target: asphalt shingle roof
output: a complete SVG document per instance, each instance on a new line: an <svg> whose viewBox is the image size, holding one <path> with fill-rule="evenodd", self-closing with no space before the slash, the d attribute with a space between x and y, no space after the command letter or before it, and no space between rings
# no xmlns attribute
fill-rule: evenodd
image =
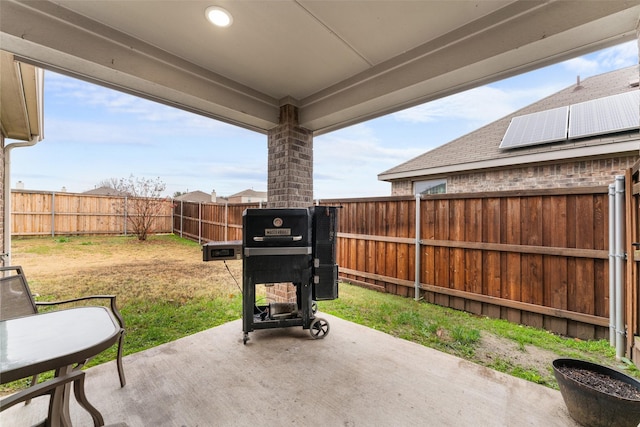
<svg viewBox="0 0 640 427"><path fill-rule="evenodd" d="M202 203L211 203L212 199L212 195L210 193L206 193L202 191L197 190L197 191L188 192L179 196L175 197L174 200L181 201L195 202Z"/></svg>
<svg viewBox="0 0 640 427"><path fill-rule="evenodd" d="M581 146L598 145L617 141L605 135L556 143L525 147L514 149L500 149L499 145L512 118L514 117L578 103L634 90L638 90L638 86L632 87L629 82L638 79L640 68L637 65L591 77L581 82L579 87L575 84L483 127L423 154L384 172L379 175L380 180L393 179L390 175L397 174L407 175L415 171L417 175L429 174L429 169L500 159L515 158L524 155L564 150Z"/></svg>
<svg viewBox="0 0 640 427"><path fill-rule="evenodd" d="M267 192L264 192L256 191L252 189L248 189L232 195L228 197L230 198L241 197L252 197L263 198L267 197Z"/></svg>

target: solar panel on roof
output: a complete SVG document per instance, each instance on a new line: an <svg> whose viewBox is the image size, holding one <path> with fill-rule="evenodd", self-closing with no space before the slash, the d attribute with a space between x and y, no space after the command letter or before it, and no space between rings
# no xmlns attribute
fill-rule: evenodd
<svg viewBox="0 0 640 427"><path fill-rule="evenodd" d="M567 126L569 111L569 107L560 107L526 115L513 117L499 147L500 148L513 148L553 142L562 141L567 138Z"/></svg>
<svg viewBox="0 0 640 427"><path fill-rule="evenodd" d="M569 133L570 139L624 131L635 129L640 127L640 91L632 91L588 101L570 106Z"/></svg>

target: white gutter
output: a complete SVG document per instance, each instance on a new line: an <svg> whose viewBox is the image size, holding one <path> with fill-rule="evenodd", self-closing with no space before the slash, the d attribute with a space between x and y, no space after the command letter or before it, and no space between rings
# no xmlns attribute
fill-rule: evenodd
<svg viewBox="0 0 640 427"><path fill-rule="evenodd" d="M33 146L42 140L40 136L37 136L28 141L12 143L5 146L3 150L4 150L4 204L4 258L3 263L6 267L12 265L11 260L11 206L11 196L10 163L11 165L10 156L11 150L15 148Z"/></svg>
<svg viewBox="0 0 640 427"><path fill-rule="evenodd" d="M4 207L3 224L4 242L3 265L8 266L12 265L11 254L11 226L12 222L11 207L11 180L10 167L11 163L10 159L11 150L15 148L34 146L43 139L44 119L44 70L36 67L36 91L38 111L37 117L39 134L33 135L32 133L30 141L21 141L12 143L5 145L3 149L4 159L3 172L4 194ZM28 118L26 111L25 116Z"/></svg>

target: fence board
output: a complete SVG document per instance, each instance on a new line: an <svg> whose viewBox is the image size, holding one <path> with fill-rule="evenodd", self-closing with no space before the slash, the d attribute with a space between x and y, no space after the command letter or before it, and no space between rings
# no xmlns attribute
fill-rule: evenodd
<svg viewBox="0 0 640 427"><path fill-rule="evenodd" d="M500 252L496 251L484 251L483 265L484 265L482 284L482 293L489 296L500 297L501 293L500 287L501 281L501 261ZM501 233L500 210L501 202L499 198L492 198L483 200L483 223L482 227L483 235L483 241L490 243L500 243L501 237ZM495 311L495 308L491 308L490 311ZM500 316L494 313L494 317Z"/></svg>
<svg viewBox="0 0 640 427"><path fill-rule="evenodd" d="M420 227L421 234L420 239L424 241L426 239L433 239L435 231L435 203L432 199L427 201L420 201L421 205L421 229ZM421 261L421 270L419 280L420 283L432 284L436 284L435 271L435 251L433 247L423 246L421 252L422 256ZM435 300L435 294L431 292L424 296L429 302L433 303Z"/></svg>

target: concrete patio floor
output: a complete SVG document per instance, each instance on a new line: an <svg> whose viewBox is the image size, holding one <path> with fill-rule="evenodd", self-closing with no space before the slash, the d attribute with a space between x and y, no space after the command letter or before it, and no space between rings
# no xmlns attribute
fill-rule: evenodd
<svg viewBox="0 0 640 427"><path fill-rule="evenodd" d="M129 427L156 426L342 426L577 426L568 413L559 392L482 367L452 356L322 313L332 329L325 339L313 340L303 328L273 329L252 332L246 346L242 344L241 320L236 321L123 358L128 385L120 389L115 364L111 362L87 370L86 391L88 398L103 414L106 424L125 422ZM30 426L41 421L46 413L47 398L38 398L28 406L18 405L0 414L0 425L8 427ZM90 426L91 419L76 403L72 396L71 416L74 426Z"/></svg>

